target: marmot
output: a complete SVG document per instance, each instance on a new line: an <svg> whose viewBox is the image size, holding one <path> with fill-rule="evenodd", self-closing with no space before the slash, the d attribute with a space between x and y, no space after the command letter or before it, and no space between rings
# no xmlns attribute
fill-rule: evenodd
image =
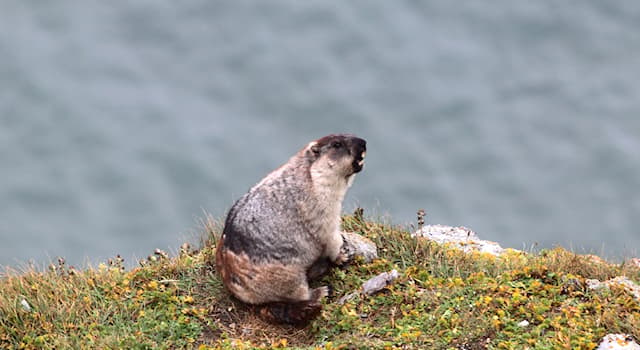
<svg viewBox="0 0 640 350"><path fill-rule="evenodd" d="M332 134L311 142L292 157L283 165L269 174L237 201L228 212L222 235L217 247L216 266L227 289L240 300L249 304L259 305L260 314L271 321L294 324L304 323L316 317L321 309L321 299L328 294L328 287L309 288L308 281L324 273L331 264L340 265L347 259L341 252L343 240L340 230L340 218L343 199L356 174L363 169L366 150L366 141L353 135L343 134Z"/></svg>

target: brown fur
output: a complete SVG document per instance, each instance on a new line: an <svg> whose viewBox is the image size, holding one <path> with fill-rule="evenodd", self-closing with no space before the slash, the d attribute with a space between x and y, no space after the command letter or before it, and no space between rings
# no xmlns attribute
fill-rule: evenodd
<svg viewBox="0 0 640 350"><path fill-rule="evenodd" d="M237 255L229 250L225 249L220 245L217 251L216 261L224 283L235 296L244 301L251 304L260 304L277 301L289 302L309 300L312 294L308 287L306 271L297 265L286 265L278 263L260 264L252 264L246 254Z"/></svg>
<svg viewBox="0 0 640 350"><path fill-rule="evenodd" d="M308 272L295 265L272 264L256 265L251 263L249 257L245 255L237 255L223 247L223 237L219 243L216 253L216 266L222 277L224 285L238 298L250 304L258 304L256 309L261 316L268 321L276 323L303 324L316 317L321 311L321 301L328 293L328 289L324 287L310 289L307 282ZM320 261L309 270L310 277L315 278L324 273L328 268L329 262ZM274 302L274 295L278 300Z"/></svg>

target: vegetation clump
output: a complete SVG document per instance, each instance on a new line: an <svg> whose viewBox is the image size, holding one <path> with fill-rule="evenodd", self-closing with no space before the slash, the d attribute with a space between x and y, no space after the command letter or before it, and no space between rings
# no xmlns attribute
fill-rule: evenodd
<svg viewBox="0 0 640 350"><path fill-rule="evenodd" d="M141 267L125 270L122 259L116 258L95 268L77 270L66 266L62 259L45 272L32 268L19 272L8 270L0 277L0 348L121 348L144 349L190 348L195 349L223 348L400 349L595 349L603 336L609 333L625 333L640 340L640 301L623 287L590 291L586 281L590 279L606 280L623 275L636 282L640 281L640 269L633 265L611 263L558 248L529 253L509 251L497 257L489 254L464 252L449 246L411 237L408 229L363 219L361 215L343 217L343 229L365 235L377 244L380 258L370 263L357 260L345 268L333 270L316 283L333 285L333 292L319 318L302 328L268 324L258 318L251 308L233 299L224 289L214 268L215 244L221 228L211 220L207 221L205 241L197 251L185 246L173 258L157 250ZM393 269L400 273L397 280L376 295L354 294L368 278Z"/></svg>

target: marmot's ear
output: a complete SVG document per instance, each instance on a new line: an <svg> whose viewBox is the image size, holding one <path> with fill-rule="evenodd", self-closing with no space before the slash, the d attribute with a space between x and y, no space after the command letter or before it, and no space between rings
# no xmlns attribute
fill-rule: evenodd
<svg viewBox="0 0 640 350"><path fill-rule="evenodd" d="M309 144L308 149L313 156L317 158L320 154L320 146L315 142L313 142Z"/></svg>

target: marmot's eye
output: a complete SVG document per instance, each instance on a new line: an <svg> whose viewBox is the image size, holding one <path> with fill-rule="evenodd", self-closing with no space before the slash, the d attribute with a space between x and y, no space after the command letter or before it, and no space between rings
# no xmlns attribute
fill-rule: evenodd
<svg viewBox="0 0 640 350"><path fill-rule="evenodd" d="M338 141L335 141L330 145L334 148L340 148L342 147L342 143Z"/></svg>

